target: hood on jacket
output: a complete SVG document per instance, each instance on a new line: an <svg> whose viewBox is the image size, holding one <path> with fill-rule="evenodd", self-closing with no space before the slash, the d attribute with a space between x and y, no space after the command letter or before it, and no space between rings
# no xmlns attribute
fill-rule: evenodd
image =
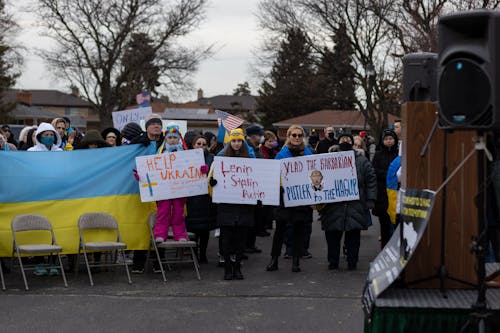
<svg viewBox="0 0 500 333"><path fill-rule="evenodd" d="M35 140L35 144L38 145L43 145L40 141L40 136L42 132L46 131L50 131L54 132L55 136L55 140L54 144L55 146L60 147L62 140L59 134L51 124L49 123L42 122L38 127L36 131Z"/></svg>

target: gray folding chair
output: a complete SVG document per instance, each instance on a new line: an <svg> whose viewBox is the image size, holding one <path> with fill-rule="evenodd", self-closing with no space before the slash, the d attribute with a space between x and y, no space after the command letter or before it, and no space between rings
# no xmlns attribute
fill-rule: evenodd
<svg viewBox="0 0 500 333"><path fill-rule="evenodd" d="M3 273L3 266L2 268L3 264L2 266L0 262L0 277L2 286L2 290L4 291L6 290L4 278Z"/></svg>
<svg viewBox="0 0 500 333"><path fill-rule="evenodd" d="M195 241L190 240L182 242L169 239L161 243L156 243L153 230L157 220L157 212L152 212L148 218L148 223L150 234L150 249L155 251L157 261L158 261L164 282L167 282L163 264L170 268L169 264L180 263L193 263L197 276L198 280L202 280L199 271L199 266L194 249L198 246ZM158 248L165 249L165 254L164 258L161 258ZM173 257L169 257L168 250L175 250L175 254ZM189 250L190 254L188 258L184 254L184 250Z"/></svg>
<svg viewBox="0 0 500 333"><path fill-rule="evenodd" d="M27 254L33 256L47 255L51 256L55 253L57 255L61 272L65 287L68 287L60 254L62 251L62 247L57 245L52 227L50 222L45 216L34 214L17 215L12 221L11 226L13 238L12 256L13 258L16 251L26 290L29 290L28 284L26 279L25 270L33 269L30 267L24 267L21 258L21 254ZM17 239L17 234L23 232L27 232L30 231L37 231L44 233L49 232L51 237L50 243L20 244Z"/></svg>
<svg viewBox="0 0 500 333"><path fill-rule="evenodd" d="M123 259L125 256L124 249L126 249L127 245L121 241L118 224L114 217L106 213L96 212L91 213L86 213L80 216L78 223L80 237L79 248L77 263L77 267L79 267L79 260L82 250L91 286L95 285L94 284L91 272L91 267L118 266L124 266L127 274L129 284L132 283L127 263L124 259L121 263L117 263L117 253L121 253ZM113 260L109 263L89 264L88 251L94 251L114 253ZM114 233L112 240L108 241L87 241L85 233L92 230L97 232L104 231Z"/></svg>

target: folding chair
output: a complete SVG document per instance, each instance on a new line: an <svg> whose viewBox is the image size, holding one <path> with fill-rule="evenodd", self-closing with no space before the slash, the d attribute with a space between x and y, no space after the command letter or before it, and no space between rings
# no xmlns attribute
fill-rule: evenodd
<svg viewBox="0 0 500 333"><path fill-rule="evenodd" d="M190 240L182 242L169 239L161 243L156 243L153 230L157 219L157 212L152 212L148 218L148 223L150 234L150 249L155 251L157 261L158 261L164 282L167 281L163 265L170 267L169 264L178 263L193 263L197 276L198 280L202 280L199 271L199 266L194 249L198 246L195 241ZM172 259L168 257L168 250L175 250L175 255ZM163 259L160 257L159 248L167 250ZM184 250L189 249L190 253L189 259L184 254ZM148 259L149 257L149 251L148 253Z"/></svg>
<svg viewBox="0 0 500 333"><path fill-rule="evenodd" d="M121 263L117 263L117 253L121 253L122 257L125 257L124 249L126 249L127 245L121 241L118 224L114 217L106 213L96 212L91 213L85 213L79 217L78 223L80 238L78 255L77 260L77 267L79 267L79 260L82 250L91 286L95 285L94 284L91 272L91 267L118 266L124 266L127 274L129 284L132 283L127 263L124 259ZM92 251L109 252L114 255L111 263L89 264L88 251ZM87 241L84 234L90 231L97 232L114 232L116 237L111 241Z"/></svg>
<svg viewBox="0 0 500 333"><path fill-rule="evenodd" d="M47 255L51 256L56 252L59 263L59 267L64 282L64 286L68 287L60 254L62 251L62 247L57 245L52 227L50 222L45 216L34 214L26 214L24 215L19 215L14 217L11 224L12 233L13 237L12 258L14 257L14 253L16 251L26 290L29 290L28 284L26 279L25 270L33 269L30 267L24 267L21 258L21 254L28 254L34 256ZM17 239L17 234L23 232L27 232L32 231L49 232L51 237L51 243L46 243L26 244L20 245ZM2 277L2 285L3 283L3 275Z"/></svg>
<svg viewBox="0 0 500 333"><path fill-rule="evenodd" d="M6 290L4 278L3 273L3 266L0 262L0 277L2 286L2 290L4 291Z"/></svg>

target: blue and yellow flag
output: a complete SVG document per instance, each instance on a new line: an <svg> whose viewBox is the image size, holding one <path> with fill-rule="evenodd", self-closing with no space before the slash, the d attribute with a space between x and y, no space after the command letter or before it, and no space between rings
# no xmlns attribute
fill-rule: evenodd
<svg viewBox="0 0 500 333"><path fill-rule="evenodd" d="M147 226L147 216L156 208L150 203L141 203L138 186L132 172L135 167L135 157L154 153L151 148L140 145L132 145L110 148L106 148L57 152L0 151L0 159L2 163L2 171L0 177L0 256L10 256L12 249L11 221L18 214L41 214L50 220L54 229L57 242L63 247L64 253L77 253L79 244L78 223L79 216L88 212L106 212L115 217L118 222L122 240L128 245L128 249L147 249L149 242L149 234Z"/></svg>

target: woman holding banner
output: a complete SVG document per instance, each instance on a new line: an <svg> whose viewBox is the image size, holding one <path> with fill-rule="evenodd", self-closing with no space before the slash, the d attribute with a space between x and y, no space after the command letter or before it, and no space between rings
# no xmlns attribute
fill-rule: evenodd
<svg viewBox="0 0 500 333"><path fill-rule="evenodd" d="M271 260L266 269L268 271L274 271L278 269L278 259L281 254L285 232L286 232L287 223L291 223L293 227L292 258L292 272L300 272L299 259L303 252L304 225L305 221L309 218L310 212L309 206L283 207L283 191L281 191L281 196L280 200L281 204L277 211L276 218L276 229L274 234L271 255ZM280 152L276 155L275 159L281 159L308 155L312 155L312 152L308 146L306 146L304 139L305 133L302 127L298 125L291 125L287 131L287 138L285 143Z"/></svg>
<svg viewBox="0 0 500 333"><path fill-rule="evenodd" d="M235 279L239 280L244 279L241 269L241 263L246 243L246 232L248 228L254 226L254 206L245 204L235 204L219 203L217 211L217 225L220 229L221 235L222 252L224 257L224 265L225 271L224 276L224 280L230 280ZM229 138L230 141L221 155L225 157L237 157L250 158L249 151L247 147L242 129L237 128L230 131ZM209 183L212 187L217 185L217 180L211 177ZM231 259L233 253L235 257L234 263Z"/></svg>
<svg viewBox="0 0 500 333"><path fill-rule="evenodd" d="M368 228L367 210L374 207L377 196L377 178L374 169L369 161L362 152L355 150L355 163L357 175L359 196L359 200L348 201L329 203L323 206L319 211L322 227L325 232L325 235L328 246L329 270L338 269L339 265L340 245L342 237L345 231L345 243L347 254L348 270L355 270L357 265L360 243L360 231ZM344 133L339 135L339 145L330 147L329 152L353 150L353 138L350 134Z"/></svg>

